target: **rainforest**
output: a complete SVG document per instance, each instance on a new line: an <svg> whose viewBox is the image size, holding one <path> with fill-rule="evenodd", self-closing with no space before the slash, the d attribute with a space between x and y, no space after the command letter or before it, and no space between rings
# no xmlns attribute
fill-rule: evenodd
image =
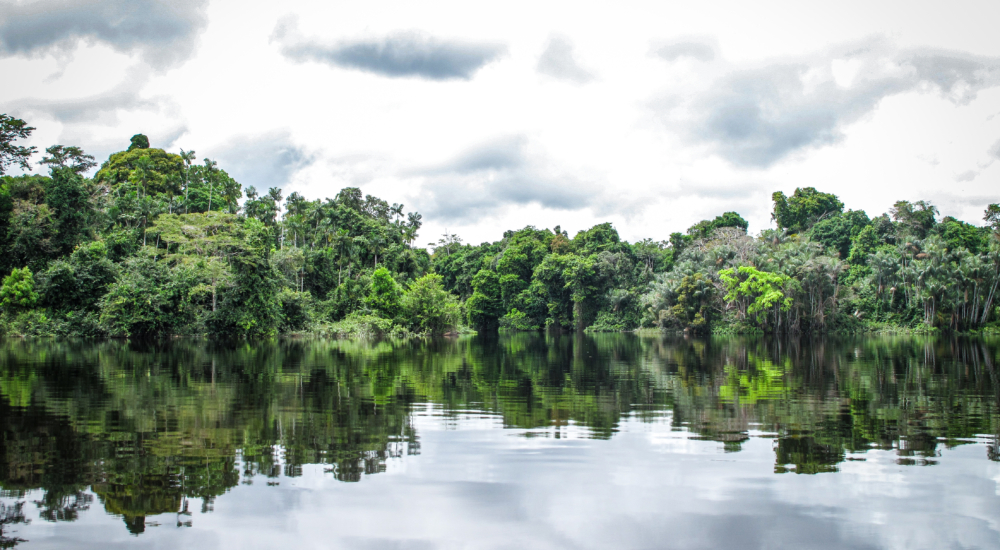
<svg viewBox="0 0 1000 550"><path fill-rule="evenodd" d="M474 245L449 232L424 247L417 245L422 216L348 186L325 200L242 186L211 158L198 161L194 151L171 152L153 147L145 134L134 135L127 147L100 163L78 146L52 145L43 152L18 144L36 130L23 120L0 114L0 332L10 336L155 337L186 335L236 339L288 334L364 337L555 329L597 332L657 330L691 334L732 333L999 332L997 289L1000 284L1000 204L985 204L981 226L943 215L931 202L901 200L878 216L847 208L835 194L806 186L772 195L773 227L750 235L748 222L736 212L725 212L661 239L626 242L609 222L572 234L560 227L510 229L498 241Z"/></svg>

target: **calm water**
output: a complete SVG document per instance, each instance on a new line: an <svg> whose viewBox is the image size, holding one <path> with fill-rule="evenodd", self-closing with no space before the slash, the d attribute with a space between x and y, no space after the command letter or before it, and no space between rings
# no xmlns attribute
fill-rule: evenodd
<svg viewBox="0 0 1000 550"><path fill-rule="evenodd" d="M1000 548L1000 340L893 338L811 341L724 339L698 341L630 335L560 336L517 334L415 343L286 340L232 348L191 340L156 346L119 342L0 341L0 548L414 548Z"/></svg>

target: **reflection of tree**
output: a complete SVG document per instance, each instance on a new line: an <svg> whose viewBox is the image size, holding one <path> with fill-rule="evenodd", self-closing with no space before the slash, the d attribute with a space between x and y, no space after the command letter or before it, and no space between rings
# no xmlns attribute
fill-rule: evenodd
<svg viewBox="0 0 1000 550"><path fill-rule="evenodd" d="M18 502L11 504L7 504L0 502L0 548L12 548L21 542L27 541L18 537L9 536L9 533L5 533L5 530L10 530L8 526L20 523L25 524L29 522L25 517L23 510L24 502Z"/></svg>
<svg viewBox="0 0 1000 550"><path fill-rule="evenodd" d="M667 348L657 361L660 369L677 377L666 377L673 389L675 420L708 438L730 443L731 438L752 428L778 434L776 471L815 472L834 471L846 452L864 452L874 447L898 452L902 464L932 464L940 445L948 447L967 443L978 434L1000 434L1000 421L997 410L996 347L977 342L899 338L868 338L856 340L803 342L772 340L715 340L700 348L697 343ZM918 462L907 457L922 457Z"/></svg>
<svg viewBox="0 0 1000 550"><path fill-rule="evenodd" d="M657 422L668 411L672 422L702 439L720 442L726 451L738 451L755 430L776 438L776 472L815 473L835 471L848 454L879 448L898 452L901 463L931 464L942 447L956 446L980 434L995 434L987 456L996 461L1000 427L997 405L996 345L979 342L894 338L807 342L742 339L689 340L621 334L504 334L454 340L384 341L288 340L226 346L187 341L168 343L10 341L0 344L0 487L10 491L44 490L36 504L44 521L72 521L92 503L92 491L106 511L122 516L130 532L143 532L146 516L176 512L178 524L189 525L187 499L200 498L205 512L215 499L240 483L252 483L255 477L298 476L306 464L322 464L339 481L356 481L385 470L388 461L421 452L411 416L414 403L433 403L454 418L468 410L485 410L501 417L505 426L561 435L564 425L575 424L592 437L611 438L625 417Z"/></svg>
<svg viewBox="0 0 1000 550"><path fill-rule="evenodd" d="M777 443L775 473L784 473L790 471L801 474L812 474L837 471L836 465L845 459L844 449L819 443L813 437L781 437ZM794 469L787 468L788 465L794 465Z"/></svg>
<svg viewBox="0 0 1000 550"><path fill-rule="evenodd" d="M408 416L409 399L393 394L383 404L373 399L368 378L357 364L330 364L330 346L313 347L290 343L217 349L190 342L166 346L115 342L80 346L71 342L16 342L0 347L0 469L0 485L7 489L44 489L40 516L47 521L72 521L94 498L83 491L89 486L108 512L122 516L130 532L142 533L147 515L185 511L186 498L201 498L206 511L214 498L254 475L298 475L304 463L326 463L343 481L358 481L363 473L384 472L386 459L420 450ZM304 362L314 366L287 370L285 366Z"/></svg>

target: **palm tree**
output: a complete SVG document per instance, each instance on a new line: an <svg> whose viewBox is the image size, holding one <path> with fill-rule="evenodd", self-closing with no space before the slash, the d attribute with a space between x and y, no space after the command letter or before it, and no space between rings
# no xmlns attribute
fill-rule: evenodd
<svg viewBox="0 0 1000 550"><path fill-rule="evenodd" d="M209 181L210 185L210 189L208 205L208 211L211 211L212 198L214 183L214 174L217 170L217 162L206 158L203 159L206 171L206 176Z"/></svg>
<svg viewBox="0 0 1000 550"><path fill-rule="evenodd" d="M180 156L185 164L184 178L185 200L185 213L188 213L188 193L190 181L190 173L192 161L195 159L195 151L193 150L185 151L181 148Z"/></svg>

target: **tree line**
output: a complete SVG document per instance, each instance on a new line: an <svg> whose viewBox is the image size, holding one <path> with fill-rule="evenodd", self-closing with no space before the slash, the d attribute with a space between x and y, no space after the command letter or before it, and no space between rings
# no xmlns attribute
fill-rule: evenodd
<svg viewBox="0 0 1000 550"><path fill-rule="evenodd" d="M529 228L507 231L499 241L470 246L451 233L424 248L415 245L422 222L421 215L349 187L331 199L313 200L272 187L265 192L241 185L211 158L198 162L194 151L169 152L151 146L146 135L133 135L129 146L100 163L77 146L52 145L35 165L36 149L16 144L35 130L22 120L0 114L0 329L11 335L150 336L180 334L250 337L296 332L353 335L442 333L474 329L621 331L646 327L689 332L800 332L894 328L979 330L997 323L997 289L1000 279L1000 205L987 206L982 228L945 216L927 201L898 201L887 214L872 218L861 210L846 210L837 196L807 187L772 195L775 228L750 236L746 219L730 211L661 240L624 241L608 222L570 236L566 230ZM46 174L5 175L14 165L29 173L37 164Z"/></svg>

